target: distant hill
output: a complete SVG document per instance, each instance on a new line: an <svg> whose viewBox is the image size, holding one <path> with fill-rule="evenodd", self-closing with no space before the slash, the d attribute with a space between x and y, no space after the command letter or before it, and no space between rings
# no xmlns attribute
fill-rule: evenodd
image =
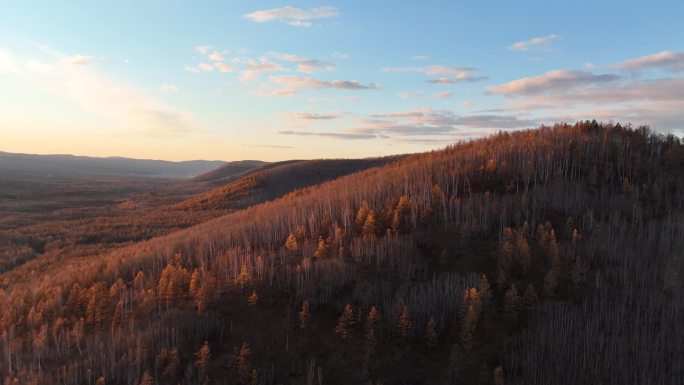
<svg viewBox="0 0 684 385"><path fill-rule="evenodd" d="M268 165L270 163L256 160L243 160L239 161L228 162L217 168L196 176L192 180L199 182L207 182L214 185L221 185L226 184L247 173Z"/></svg>
<svg viewBox="0 0 684 385"><path fill-rule="evenodd" d="M253 169L240 174L238 179L232 176L226 177L219 177L223 175L228 175L228 170L234 170L238 167L233 165L234 161L225 166L196 178L194 180L204 180L214 184L220 181L228 181L233 179L230 183L198 195L176 205L176 209L196 210L237 209L277 198L295 190L311 186L343 176L374 167L382 166L400 159L405 156L391 156L385 157L358 159L329 159L286 161L275 163L267 163L260 168Z"/></svg>
<svg viewBox="0 0 684 385"><path fill-rule="evenodd" d="M41 155L0 152L0 175L9 173L27 177L52 177L105 176L123 176L169 178L175 179L186 178L191 178L217 168L226 163L222 161L211 161L199 160L175 162L159 160L148 160L117 157L107 157L103 158L68 155Z"/></svg>

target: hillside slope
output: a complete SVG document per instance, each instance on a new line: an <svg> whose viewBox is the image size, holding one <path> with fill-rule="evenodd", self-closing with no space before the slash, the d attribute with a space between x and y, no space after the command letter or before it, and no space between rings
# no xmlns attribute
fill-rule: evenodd
<svg viewBox="0 0 684 385"><path fill-rule="evenodd" d="M7 381L76 384L84 383L239 384L575 384L579 383L676 384L684 381L684 356L684 290L681 284L681 246L684 242L684 146L676 137L584 121L574 126L559 125L460 143L439 151L407 157L391 164L352 174L168 235L117 250L102 258L72 257L51 272L15 271L0 297L3 359L0 364Z"/></svg>

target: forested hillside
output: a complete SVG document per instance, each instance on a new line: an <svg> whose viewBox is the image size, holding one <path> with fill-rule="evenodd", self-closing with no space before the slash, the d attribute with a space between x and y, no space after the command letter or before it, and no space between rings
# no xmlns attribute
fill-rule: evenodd
<svg viewBox="0 0 684 385"><path fill-rule="evenodd" d="M443 150L403 157L383 166L354 173L172 233L118 248L104 255L73 255L46 269L35 266L3 273L0 294L0 370L6 384L527 384L684 384L684 289L681 283L684 236L684 146L677 137L657 135L646 128L635 129L587 121L572 125L561 124L454 144Z"/></svg>

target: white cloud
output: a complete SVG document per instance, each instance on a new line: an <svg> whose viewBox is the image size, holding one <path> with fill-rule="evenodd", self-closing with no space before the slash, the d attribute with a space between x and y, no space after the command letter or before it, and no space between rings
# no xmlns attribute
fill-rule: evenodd
<svg viewBox="0 0 684 385"><path fill-rule="evenodd" d="M221 72L226 73L231 72L233 71L232 67L229 66L221 62L216 62L218 63L214 63L215 67Z"/></svg>
<svg viewBox="0 0 684 385"><path fill-rule="evenodd" d="M637 58L621 62L613 65L614 69L626 70L634 72L637 72L649 69L654 69L658 68L673 71L684 71L684 52L663 51L658 53Z"/></svg>
<svg viewBox="0 0 684 385"><path fill-rule="evenodd" d="M507 48L508 50L517 51L550 51L550 43L558 38L558 36L554 34L550 35L541 37L537 37L527 40L521 41L514 43Z"/></svg>
<svg viewBox="0 0 684 385"><path fill-rule="evenodd" d="M334 52L330 55L332 58L339 59L345 59L349 58L349 55L345 53L338 52Z"/></svg>
<svg viewBox="0 0 684 385"><path fill-rule="evenodd" d="M208 55L209 59L216 62L221 62L225 61L225 60L221 52L215 51L212 52L212 53Z"/></svg>
<svg viewBox="0 0 684 385"><path fill-rule="evenodd" d="M208 72L212 72L214 69L214 65L202 62L195 66L186 66L185 69L186 71L194 73Z"/></svg>
<svg viewBox="0 0 684 385"><path fill-rule="evenodd" d="M63 59L64 62L73 65L85 65L90 64L88 63L96 58L92 56L86 56L78 54Z"/></svg>
<svg viewBox="0 0 684 385"><path fill-rule="evenodd" d="M339 14L337 8L329 6L317 7L306 10L289 6L284 7L257 11L242 16L245 18L260 23L281 20L292 26L308 27L312 25L310 20L320 19L334 17Z"/></svg>
<svg viewBox="0 0 684 385"><path fill-rule="evenodd" d="M29 56L18 55L0 49L0 73L7 72L24 80L30 85L36 88L70 100L87 112L114 119L119 122L123 130L135 130L141 133L161 135L178 134L186 134L197 130L189 113L168 106L151 96L144 88L125 83L102 74L94 66L74 65L68 60L71 56L56 52L46 47L39 47L39 52L35 52Z"/></svg>
<svg viewBox="0 0 684 385"><path fill-rule="evenodd" d="M203 46L199 46L195 47L195 52L196 52L202 55L207 55L212 47L213 46L207 45L201 45Z"/></svg>
<svg viewBox="0 0 684 385"><path fill-rule="evenodd" d="M177 86L173 84L164 84L160 87L161 91L169 93L174 93L178 92L179 89L178 86Z"/></svg>
<svg viewBox="0 0 684 385"><path fill-rule="evenodd" d="M282 96L295 94L308 89L334 89L357 90L366 90L380 88L376 83L363 84L357 81L339 80L333 80L329 81L297 76L271 76L270 81L280 87L269 91L269 95Z"/></svg>
<svg viewBox="0 0 684 385"><path fill-rule="evenodd" d="M428 56L422 55L415 55L411 57L412 60L421 61L426 61L430 59Z"/></svg>

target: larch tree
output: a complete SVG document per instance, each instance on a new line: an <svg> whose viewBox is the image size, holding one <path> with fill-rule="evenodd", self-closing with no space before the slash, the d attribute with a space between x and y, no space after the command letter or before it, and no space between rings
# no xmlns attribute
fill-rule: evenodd
<svg viewBox="0 0 684 385"><path fill-rule="evenodd" d="M285 245L285 246L288 251L290 255L294 255L298 253L299 249L296 237L295 237L291 232L286 240Z"/></svg>
<svg viewBox="0 0 684 385"><path fill-rule="evenodd" d="M395 210L392 222L392 227L393 231L403 234L407 233L411 230L410 215L410 201L407 195L402 195L399 199L398 203Z"/></svg>
<svg viewBox="0 0 684 385"><path fill-rule="evenodd" d="M406 341L410 337L413 330L413 326L410 317L408 305L404 305L402 309L398 320L397 327L397 334L402 341Z"/></svg>
<svg viewBox="0 0 684 385"><path fill-rule="evenodd" d="M539 302L539 298L535 289L532 284L528 284L528 285L523 295L522 304L524 310L528 314L532 312Z"/></svg>
<svg viewBox="0 0 684 385"><path fill-rule="evenodd" d="M201 275L198 269L194 269L190 279L189 288L188 290L191 297L196 298L198 294L199 290L201 286Z"/></svg>
<svg viewBox="0 0 684 385"><path fill-rule="evenodd" d="M367 202L363 201L360 208L359 209L355 218L354 224L357 229L358 233L363 233L363 228L369 214L371 210Z"/></svg>
<svg viewBox="0 0 684 385"><path fill-rule="evenodd" d="M145 371L142 376L139 383L141 385L154 385L154 380L152 376L149 372L150 371Z"/></svg>
<svg viewBox="0 0 684 385"><path fill-rule="evenodd" d="M356 319L355 319L352 306L349 304L347 304L344 309L342 315L339 317L337 325L335 329L335 333L344 338L348 337L352 329L356 323Z"/></svg>
<svg viewBox="0 0 684 385"><path fill-rule="evenodd" d="M363 235L367 237L371 237L375 235L377 224L376 226L376 221L375 214L373 210L370 210L363 225L362 230Z"/></svg>
<svg viewBox="0 0 684 385"><path fill-rule="evenodd" d="M256 292L256 290L254 290L252 294L248 297L248 303L250 307L255 307L257 304L258 300L258 296Z"/></svg>
<svg viewBox="0 0 684 385"><path fill-rule="evenodd" d="M467 353L472 347L472 343L473 335L476 329L480 313L481 305L481 300L480 295L476 288L471 288L466 290L465 289L461 313L461 343L463 348Z"/></svg>
<svg viewBox="0 0 684 385"><path fill-rule="evenodd" d="M241 287L243 289L249 283L250 279L250 277L247 266L246 264L243 264L240 271L239 275L237 277L237 282Z"/></svg>
<svg viewBox="0 0 684 385"><path fill-rule="evenodd" d="M308 300L305 300L302 305L301 311L299 313L299 325L300 329L306 329L310 321L311 316L310 311L310 305Z"/></svg>
<svg viewBox="0 0 684 385"><path fill-rule="evenodd" d="M425 336L424 337L425 341L425 345L430 349L434 348L437 344L438 340L438 336L436 322L432 316L427 323L426 328Z"/></svg>
<svg viewBox="0 0 684 385"><path fill-rule="evenodd" d="M503 370L501 366L499 366L494 370L493 377L493 384L496 385L504 385L504 375Z"/></svg>
<svg viewBox="0 0 684 385"><path fill-rule="evenodd" d="M198 369L200 377L204 382L206 380L208 373L208 369L211 357L211 352L210 347L208 341L205 341L203 345L200 348L195 354L196 360L194 364Z"/></svg>
<svg viewBox="0 0 684 385"><path fill-rule="evenodd" d="M521 301L516 288L515 284L512 284L506 292L504 296L504 313L509 321L510 322L515 325L517 322L520 309Z"/></svg>
<svg viewBox="0 0 684 385"><path fill-rule="evenodd" d="M328 245L322 236L319 236L317 247L317 248L314 254L314 257L320 259L327 257L328 253Z"/></svg>

